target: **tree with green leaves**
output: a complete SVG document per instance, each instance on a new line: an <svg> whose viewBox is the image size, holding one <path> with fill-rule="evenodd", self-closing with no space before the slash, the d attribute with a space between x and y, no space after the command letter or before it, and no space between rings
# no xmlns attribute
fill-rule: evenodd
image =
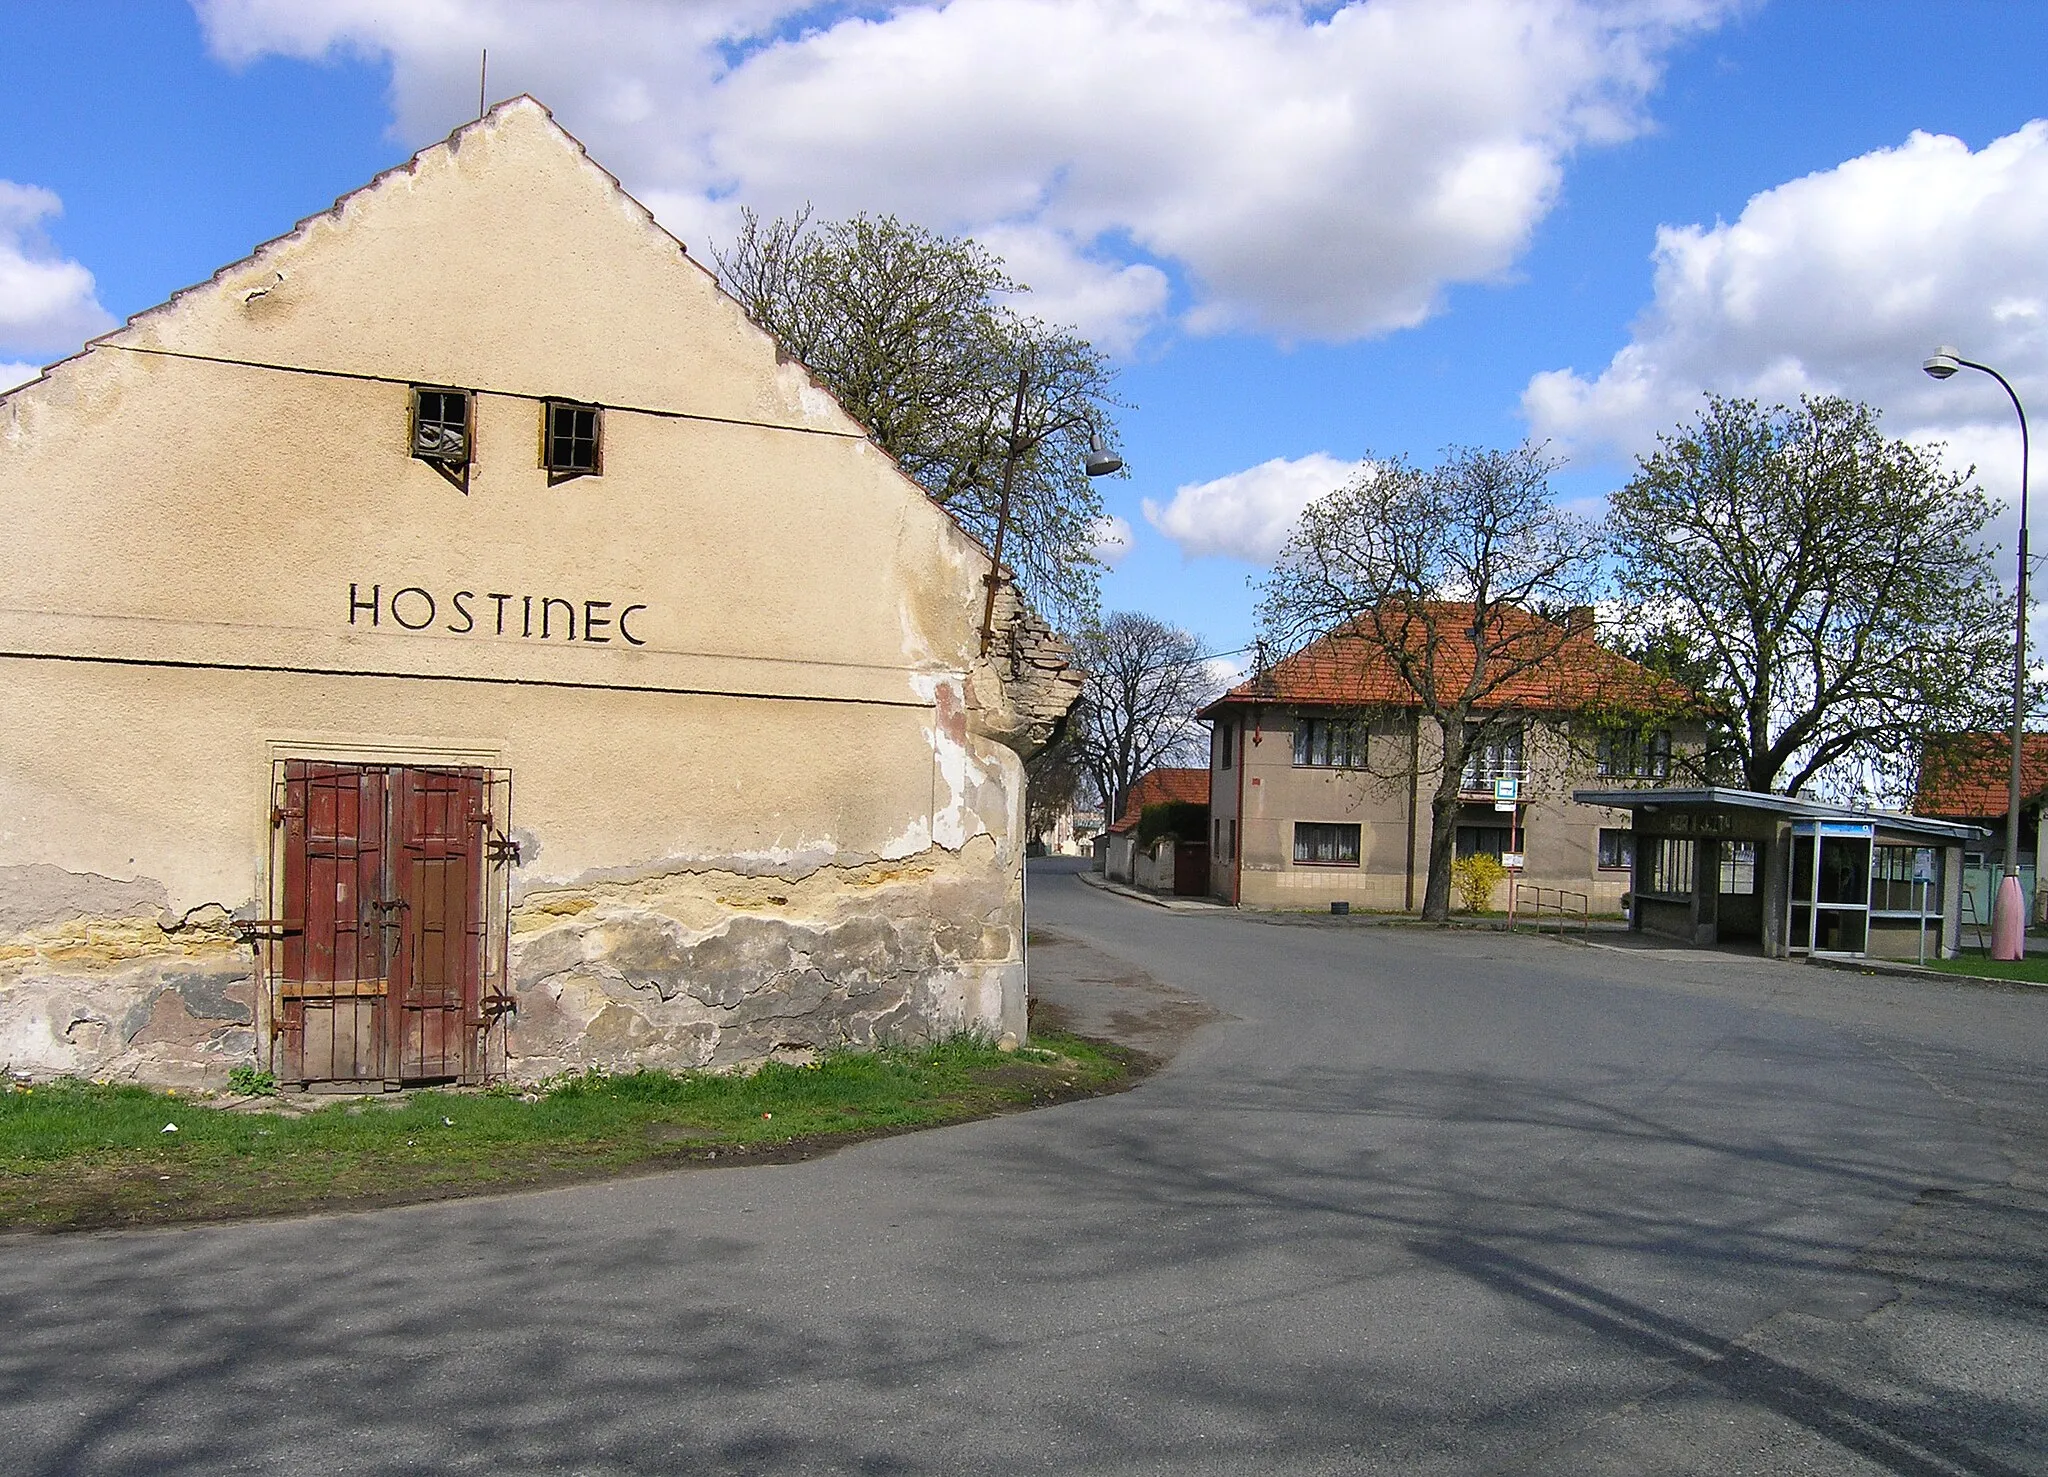
<svg viewBox="0 0 2048 1477"><path fill-rule="evenodd" d="M1094 553L1105 510L1083 467L1093 433L1114 445L1112 371L1103 356L1078 334L1020 314L1008 304L1028 289L1010 278L1001 260L971 239L947 237L885 215L818 222L806 211L767 222L744 210L738 240L714 254L723 285L789 352L807 366L915 481L987 546L993 544L1021 377L1025 390L1016 424L1017 463L1004 556L1028 600L1056 624L1073 629L1094 614L1101 566Z"/></svg>
<svg viewBox="0 0 2048 1477"><path fill-rule="evenodd" d="M1991 508L1970 474L1944 470L1937 451L1884 437L1873 409L1837 396L1805 397L1796 407L1712 396L1691 423L1665 435L1611 500L1609 522L1619 584L1638 621L1726 721L1725 746L1733 779L1750 790L1794 792L1810 787L1896 798L1910 786L1913 758L1930 735L2004 724L2000 694L2013 660L2009 610L1982 543Z"/></svg>

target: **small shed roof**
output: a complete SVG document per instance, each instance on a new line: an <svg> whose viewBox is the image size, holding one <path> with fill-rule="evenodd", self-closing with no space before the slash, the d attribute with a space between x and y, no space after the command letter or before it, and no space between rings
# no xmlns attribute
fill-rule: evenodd
<svg viewBox="0 0 2048 1477"><path fill-rule="evenodd" d="M1572 797L1577 803L1621 809L1653 811L1662 807L1715 808L1776 814L1792 820L1837 821L1872 824L1888 831L1964 844L1987 834L1981 826L1897 812L1851 807L1797 797L1716 786L1633 789L1575 789Z"/></svg>
<svg viewBox="0 0 2048 1477"><path fill-rule="evenodd" d="M1109 828L1110 832L1121 833L1137 828L1145 806L1167 802L1185 802L1207 805L1210 799L1210 771L1205 768L1156 768L1138 778L1128 793L1124 812Z"/></svg>

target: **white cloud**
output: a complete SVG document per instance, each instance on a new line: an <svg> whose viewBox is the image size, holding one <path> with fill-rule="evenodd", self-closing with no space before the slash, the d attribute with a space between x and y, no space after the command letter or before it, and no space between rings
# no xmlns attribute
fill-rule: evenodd
<svg viewBox="0 0 2048 1477"><path fill-rule="evenodd" d="M12 389L37 377L42 372L39 366L23 362L0 361L0 393Z"/></svg>
<svg viewBox="0 0 2048 1477"><path fill-rule="evenodd" d="M1951 343L2008 374L2026 401L2048 395L2048 123L2035 122L1974 152L1957 139L1916 132L1897 148L1877 151L1753 196L1736 222L1664 228L1658 233L1654 300L1625 347L1594 377L1560 369L1535 376L1524 393L1524 408L1536 433L1583 447L1635 452L1652 445L1657 431L1692 417L1703 389L1785 401L1809 391L1844 393L1882 407L1888 431L1917 440L1946 440L1957 466L1975 460L1995 493L2017 490L2018 438L2011 405L1990 379L1972 373L1941 384L1924 377L1918 366L1937 344Z"/></svg>
<svg viewBox="0 0 2048 1477"><path fill-rule="evenodd" d="M1084 325L1093 344L1108 354L1128 355L1149 325L1158 321L1167 308L1171 290L1167 274L1149 263L1122 264L1078 251L1056 232L1042 226L1006 224L975 230L976 237L1003 258L1011 278L1030 289L1016 298L1018 311L1050 323Z"/></svg>
<svg viewBox="0 0 2048 1477"><path fill-rule="evenodd" d="M1665 51L1747 0L1376 0L1332 6L1288 0L905 0L820 5L814 0L702 0L668 5L595 0L195 0L213 50L228 61L350 52L391 60L398 130L424 143L474 110L477 50L490 47L493 96L532 90L698 250L737 200L776 213L812 200L826 216L878 209L1001 244L1049 318L1070 318L1105 345L1126 346L1174 311L1195 331L1251 330L1289 339L1346 340L1416 324L1435 310L1448 284L1497 280L1509 271L1554 200L1570 152L1635 134ZM1169 271L1185 290L1170 304Z"/></svg>
<svg viewBox="0 0 2048 1477"><path fill-rule="evenodd" d="M1294 459L1277 458L1218 479L1179 487L1168 504L1146 499L1143 505L1146 520L1175 542L1185 556L1222 555L1267 565L1275 558L1302 512L1310 503L1342 486L1362 469L1364 463L1341 461L1322 452Z"/></svg>
<svg viewBox="0 0 2048 1477"><path fill-rule="evenodd" d="M1097 520L1092 545L1093 555L1106 566L1113 569L1130 553L1135 541L1134 530L1127 520L1115 514L1107 514Z"/></svg>
<svg viewBox="0 0 2048 1477"><path fill-rule="evenodd" d="M1205 674L1212 691L1220 694L1244 681L1251 675L1254 661L1250 653L1240 653L1228 656L1213 658L1205 664Z"/></svg>
<svg viewBox="0 0 2048 1477"><path fill-rule="evenodd" d="M97 300L92 273L79 263L56 255L43 239L42 223L62 211L58 197L47 189L0 180L0 348L20 352L67 353L114 322ZM0 378L21 366L0 365ZM33 369L21 379L33 377Z"/></svg>

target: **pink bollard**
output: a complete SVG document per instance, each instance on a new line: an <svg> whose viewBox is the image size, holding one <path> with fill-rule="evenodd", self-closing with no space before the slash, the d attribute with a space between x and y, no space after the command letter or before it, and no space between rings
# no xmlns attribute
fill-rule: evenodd
<svg viewBox="0 0 2048 1477"><path fill-rule="evenodd" d="M2002 880L1993 905L1992 959L2002 961L2018 960L2024 958L2025 901L2020 881L2016 876L2008 874Z"/></svg>

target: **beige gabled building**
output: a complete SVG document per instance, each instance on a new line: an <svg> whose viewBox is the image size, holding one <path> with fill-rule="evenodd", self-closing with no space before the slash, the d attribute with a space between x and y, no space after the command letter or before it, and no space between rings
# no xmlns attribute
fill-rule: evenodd
<svg viewBox="0 0 2048 1477"><path fill-rule="evenodd" d="M988 655L978 632L987 556L535 101L512 101L0 399L0 693L0 1066L18 1073L203 1080L250 1062L290 1080L375 1085L594 1066L730 1064L837 1042L1024 1030L1021 758L1047 737L1078 689L1049 633L1005 591Z"/></svg>

